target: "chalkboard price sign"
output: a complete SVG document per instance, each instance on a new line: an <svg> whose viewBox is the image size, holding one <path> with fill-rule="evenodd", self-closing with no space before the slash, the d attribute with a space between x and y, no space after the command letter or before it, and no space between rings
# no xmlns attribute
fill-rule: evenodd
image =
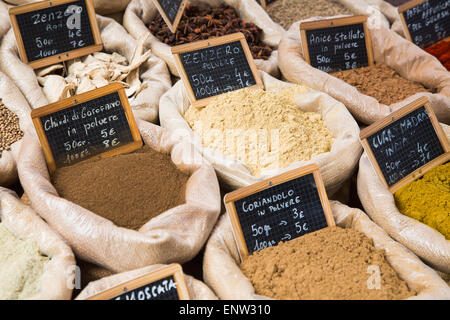
<svg viewBox="0 0 450 320"><path fill-rule="evenodd" d="M178 25L181 20L182 16L188 0L153 0L154 3L161 15L171 31L175 33Z"/></svg>
<svg viewBox="0 0 450 320"><path fill-rule="evenodd" d="M23 62L28 64L33 68L39 68L89 54L95 52L102 50L102 44L93 6L92 0L54 0L39 2L12 8L9 11L11 23L16 39L20 55Z"/></svg>
<svg viewBox="0 0 450 320"><path fill-rule="evenodd" d="M264 9L266 9L267 5L275 2L276 1L278 0L258 0L260 4L261 4Z"/></svg>
<svg viewBox="0 0 450 320"><path fill-rule="evenodd" d="M398 9L403 25L406 36L408 39L421 48L426 48L440 41L450 37L450 0L413 0L399 7Z"/></svg>
<svg viewBox="0 0 450 320"><path fill-rule="evenodd" d="M227 92L249 87L256 87L263 88L262 82L249 48L244 36L241 32L235 34L173 47L172 52L176 62L177 68L186 88L190 100L193 105L199 107L206 105L216 96Z"/></svg>
<svg viewBox="0 0 450 320"><path fill-rule="evenodd" d="M390 192L394 193L402 187L418 178L434 167L450 160L450 151L447 139L435 116L427 98L423 97L400 109L384 119L377 122L361 131L360 138L375 170Z"/></svg>
<svg viewBox="0 0 450 320"><path fill-rule="evenodd" d="M367 20L367 16L353 16L351 17L321 20L301 23L300 28L304 56L306 61L314 67L320 70L328 73L365 67L373 65L373 58L372 45L369 31L366 24Z"/></svg>
<svg viewBox="0 0 450 320"><path fill-rule="evenodd" d="M106 157L139 149L142 145L142 140L122 84L116 83L69 98L60 101L41 108L32 110L31 116L43 149L50 172L54 172L57 167L64 167L94 157Z"/></svg>
<svg viewBox="0 0 450 320"><path fill-rule="evenodd" d="M234 234L241 258L255 252L271 246L275 246L282 241L288 241L329 226L335 225L331 210L318 166L314 165L308 165L230 193L225 196L224 201L233 229Z"/></svg>
<svg viewBox="0 0 450 320"><path fill-rule="evenodd" d="M178 264L172 264L162 268L143 276L121 284L91 297L87 298L87 300L189 300L189 295L183 274L182 267Z"/></svg>

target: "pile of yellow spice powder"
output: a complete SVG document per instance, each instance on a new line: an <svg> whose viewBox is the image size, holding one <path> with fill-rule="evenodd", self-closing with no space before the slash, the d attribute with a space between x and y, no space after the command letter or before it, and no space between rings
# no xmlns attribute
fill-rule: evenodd
<svg viewBox="0 0 450 320"><path fill-rule="evenodd" d="M225 155L241 161L250 168L252 175L259 176L266 170L284 168L297 161L309 161L313 156L330 151L334 140L323 120L321 114L313 112L303 112L295 103L295 96L306 91L305 87L297 86L275 92L258 89L243 89L218 96L204 108L189 107L184 116L191 127L202 139L203 146L211 148Z"/></svg>

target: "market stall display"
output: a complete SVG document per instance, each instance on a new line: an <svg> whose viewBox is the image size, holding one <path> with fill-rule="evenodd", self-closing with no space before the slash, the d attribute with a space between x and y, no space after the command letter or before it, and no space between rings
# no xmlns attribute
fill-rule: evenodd
<svg viewBox="0 0 450 320"><path fill-rule="evenodd" d="M74 282L74 257L70 248L35 212L32 208L22 203L13 191L0 187L0 238L2 242L0 249L0 300L20 300L29 299L33 300L60 299L70 299Z"/></svg>
<svg viewBox="0 0 450 320"><path fill-rule="evenodd" d="M27 99L33 109L47 105L51 102L100 87L112 82L122 82L127 88L127 93L136 116L147 121L156 122L158 117L158 104L160 96L170 88L170 77L164 62L142 46L145 39L134 40L121 25L109 18L97 16L97 21L104 50L82 58L71 60L65 64L55 64L44 68L33 70L21 61L16 48L16 40L11 29L5 36L0 47L0 67L16 84Z"/></svg>
<svg viewBox="0 0 450 320"><path fill-rule="evenodd" d="M104 218L87 208L60 197L51 180L40 144L35 133L26 133L18 167L22 185L33 206L42 217L69 242L77 257L96 264L115 272L131 270L150 264L176 261L181 263L192 259L202 247L216 221L220 208L220 193L214 170L188 143L175 139L166 130L146 122L138 121L139 131L146 146L153 150L153 160L162 159L170 154L172 163L184 174L178 174L177 186L169 185L167 179L168 172L159 172L157 180L142 181L147 187L141 185L142 189L131 188L133 198L139 197L155 202L155 210L168 210L156 216L158 212L152 212L152 219L148 216L146 222L139 216L139 221L121 216L120 212L133 210L122 203L115 206L117 223L129 223L135 230L121 227L111 221L111 213L108 213L109 219ZM126 184L120 185L129 174L130 178L148 171L139 166L139 162L129 161L150 156L140 152L95 161L94 166L101 168L105 162L111 165L95 173L107 179L112 187L105 186L95 192L106 192L108 197L113 196L114 189L119 192ZM168 209L167 206L176 205L180 199L163 204L165 195L156 201L149 197L149 191L182 192L186 182L183 204ZM111 177L113 164L116 168L117 180ZM142 202L136 202L132 205L143 209ZM98 206L99 202L95 201L95 210L99 210ZM154 166L153 173L159 167ZM163 154L158 156L154 153Z"/></svg>
<svg viewBox="0 0 450 320"><path fill-rule="evenodd" d="M421 222L408 216L408 213L402 206L403 201L399 197L406 192L417 183L425 185L428 178L423 178L415 183L405 186L405 191L397 191L401 193L392 194L379 178L374 169L366 153L364 153L360 160L358 176L358 195L365 210L372 220L385 230L392 238L401 243L422 259L439 271L450 273L450 243L444 234ZM423 217L428 215L433 216L439 216L438 211L430 211L431 203L428 203L425 213L420 207L415 207L414 212L415 216L419 215ZM450 140L450 131L447 125L441 124L446 134L448 140ZM419 201L425 201L424 194L411 194ZM440 225L445 228L445 220L449 218L445 216L444 220L440 221ZM445 197L440 201L438 206L445 206ZM420 192L425 192L429 189L421 188ZM433 196L434 200L439 196L440 192ZM430 170L429 175L434 175ZM435 190L431 184L431 190ZM406 215L401 212L403 210Z"/></svg>
<svg viewBox="0 0 450 320"><path fill-rule="evenodd" d="M434 58L410 42L404 39L397 34L385 28L371 28L368 23L370 33L374 59L378 66L372 67L365 71L346 71L337 75L351 83L345 82L328 73L319 70L308 64L304 57L300 28L301 21L293 24L281 42L279 49L279 67L284 77L290 81L306 85L326 93L345 104L355 118L365 124L370 124L384 117L412 101L423 96L428 98L435 113L440 121L446 123L450 122L450 73ZM402 84L396 81L389 88L391 99L385 99L387 92L386 81L387 75L396 78L400 77L404 79ZM378 74L377 86L365 86L366 80L373 84L375 80L373 74ZM405 96L403 92L406 85L410 90L410 96L403 100L398 100ZM367 74L371 75L371 79L367 79ZM376 99L383 97L383 102ZM384 103L396 101L388 105ZM376 98L367 94L374 94ZM391 92L400 92L395 95ZM355 88L354 84L359 84ZM385 92L380 94L376 92ZM310 19L314 21L318 19Z"/></svg>
<svg viewBox="0 0 450 320"><path fill-rule="evenodd" d="M286 250L282 258L264 260L264 256L258 261L261 267L267 262L267 269L263 272L271 272L276 266L277 262L289 255L306 256L308 251L312 255L316 252L320 257L328 252L328 262L335 252L330 251L324 245L333 239L341 241L340 244L349 250L358 250L353 240L344 246L345 239L359 238L358 243L366 245L357 252L363 256L363 250L373 257L377 256L375 264L382 268L390 264L390 275L396 274L389 281L400 278L405 294L396 298L419 299L448 299L450 295L450 289L437 273L427 266L417 257L401 245L390 238L382 229L369 219L365 213L360 210L349 207L331 200L331 207L337 227L333 230L329 228L323 229L322 234L311 233L296 240L304 245L295 253L296 243L291 241L282 243L279 248L273 247L267 248L259 252L253 259L260 258L266 249L267 257ZM258 277L258 274L246 277L240 267L241 263L228 215L224 214L220 219L213 232L206 246L203 269L205 283L211 287L220 299L235 299L242 300L268 298L259 294L267 294L267 290L255 288L250 279ZM312 288L316 283L318 292L324 289L325 277L320 278L318 271L328 268L325 264L310 271L305 264L313 259L305 260L301 259L302 269L296 265L296 270L302 270L291 275L288 281L292 283L310 278L311 282L307 288ZM278 284L276 280L282 272L284 277L289 277L290 267L283 263L284 267L279 272L277 277L272 278L274 282L270 285ZM287 286L275 286L274 289L285 294L277 298L286 297ZM262 287L269 287L270 275L266 274L268 278L259 280ZM329 273L336 274L339 270L330 266ZM341 256L333 260L335 266L342 260ZM306 295L302 297L312 297L319 299L325 295L316 296ZM349 286L352 278L345 281L343 286ZM244 266L245 272L252 270L249 262L249 266ZM327 292L327 298L332 298L332 290ZM319 247L312 245L315 241L322 243ZM384 258L385 264L379 265ZM397 286L391 290L400 290ZM327 234L327 239L320 238ZM384 284L387 279L382 279ZM307 243L311 243L311 248ZM306 245L309 250L305 250Z"/></svg>
<svg viewBox="0 0 450 320"><path fill-rule="evenodd" d="M214 37L234 33L238 31L244 32L253 51L257 68L275 76L279 75L277 63L277 47L281 37L282 28L274 23L260 6L252 1L220 0L209 1L201 0L191 1L184 13L184 17L181 21L177 33L172 34L162 20L159 13L153 3L145 0L133 0L127 8L124 18L124 26L133 37L137 39L147 36L146 47L151 48L154 53L166 62L172 74L178 76L175 62L171 53L171 45L178 44L182 42L192 42L209 36ZM179 38L175 42L175 37Z"/></svg>

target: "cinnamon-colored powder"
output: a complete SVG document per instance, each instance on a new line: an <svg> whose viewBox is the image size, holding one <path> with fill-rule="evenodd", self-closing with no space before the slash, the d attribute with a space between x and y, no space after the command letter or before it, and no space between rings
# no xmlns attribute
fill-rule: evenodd
<svg viewBox="0 0 450 320"><path fill-rule="evenodd" d="M322 299L326 300L337 299L402 299L415 295L387 261L384 252L375 248L372 240L359 231L337 227L329 227L272 247L268 247L247 257L241 265L241 269L253 285L257 294L277 299ZM380 272L379 285L377 290L377 267Z"/></svg>
<svg viewBox="0 0 450 320"><path fill-rule="evenodd" d="M379 102L386 105L390 105L401 101L419 92L431 92L431 90L427 89L419 83L411 81L401 77L395 70L390 68L386 65L381 63L376 63L375 65L363 68L336 72L330 74L342 80L355 87L363 94L373 97Z"/></svg>
<svg viewBox="0 0 450 320"><path fill-rule="evenodd" d="M57 169L52 178L54 185L60 196L85 208L100 216L110 220L118 226L131 229L137 230L150 220L160 214L185 202L185 187L189 176L176 168L169 155L157 152L149 147L145 146L139 150L129 154L125 154L103 159L92 159L75 164L71 166Z"/></svg>

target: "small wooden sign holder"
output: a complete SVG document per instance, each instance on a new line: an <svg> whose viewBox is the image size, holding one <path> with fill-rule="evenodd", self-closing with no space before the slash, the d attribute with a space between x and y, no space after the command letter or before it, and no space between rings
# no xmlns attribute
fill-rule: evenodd
<svg viewBox="0 0 450 320"><path fill-rule="evenodd" d="M125 282L105 291L90 297L85 300L109 300L114 298L120 295L133 290L139 288L170 276L173 276L176 283L177 288L177 292L180 300L188 300L190 299L182 268L179 264L171 264L171 265L161 268L148 274L129 281Z"/></svg>
<svg viewBox="0 0 450 320"><path fill-rule="evenodd" d="M99 29L97 22L95 11L92 0L85 0L87 10L95 44L90 46L85 47L62 53L30 62L27 56L24 44L16 16L22 14L51 7L78 1L79 0L50 0L46 1L42 1L16 7L9 9L11 24L16 40L20 56L22 61L34 69L36 69L76 58L100 51L104 48L103 47Z"/></svg>
<svg viewBox="0 0 450 320"><path fill-rule="evenodd" d="M433 168L450 160L450 148L446 136L439 123L431 107L430 103L426 97L422 97L417 100L394 112L385 118L378 121L360 132L360 136L361 142L377 174L385 186L393 194L401 188L420 177ZM390 187L385 179L378 163L367 140L368 137L383 129L387 126L422 106L424 106L445 153L419 168Z"/></svg>
<svg viewBox="0 0 450 320"><path fill-rule="evenodd" d="M178 11L175 19L173 23L173 25L170 21L170 20L162 8L158 1L159 0L152 0L154 4L157 8L163 19L169 28L169 30L173 33L175 33L180 22L185 8L188 2L188 0L183 0Z"/></svg>
<svg viewBox="0 0 450 320"><path fill-rule="evenodd" d="M114 92L118 92L120 100L124 110L132 135L134 142L125 145L109 151L96 155L90 158L105 158L120 154L134 151L141 148L143 144L138 128L127 97L123 85L119 83L114 83L104 87L87 92L73 97L67 98L62 100L37 109L33 109L31 113L31 117L41 144L50 173L53 173L56 169L56 165L55 160L51 151L49 143L40 119L42 117L74 106L109 94Z"/></svg>
<svg viewBox="0 0 450 320"><path fill-rule="evenodd" d="M264 87L258 70L255 64L247 42L244 35L240 32L229 35L195 42L174 47L171 49L175 60L178 72L186 88L190 100L193 106L198 107L203 107L217 96L214 96L199 100L196 99L194 92L180 58L180 54L206 48L220 45L237 41L240 41L254 78L256 80L256 84L247 88L258 88L263 89Z"/></svg>
<svg viewBox="0 0 450 320"><path fill-rule="evenodd" d="M372 43L370 35L370 31L367 26L367 16L358 15L360 16L342 17L344 18L325 19L321 20L304 22L300 24L300 30L302 42L302 47L304 55L305 60L311 65L311 61L309 52L308 39L307 41L306 31L310 30L323 29L333 27L337 27L350 25L363 24L367 54L369 66L373 66L374 62Z"/></svg>
<svg viewBox="0 0 450 320"><path fill-rule="evenodd" d="M249 255L249 253L239 219L237 211L235 206L235 202L248 196L284 183L284 182L298 178L309 174L313 174L317 189L328 226L335 226L335 223L321 174L318 165L313 164L302 167L286 172L282 174L240 189L225 195L224 200L225 205L232 227L235 239L241 259Z"/></svg>

